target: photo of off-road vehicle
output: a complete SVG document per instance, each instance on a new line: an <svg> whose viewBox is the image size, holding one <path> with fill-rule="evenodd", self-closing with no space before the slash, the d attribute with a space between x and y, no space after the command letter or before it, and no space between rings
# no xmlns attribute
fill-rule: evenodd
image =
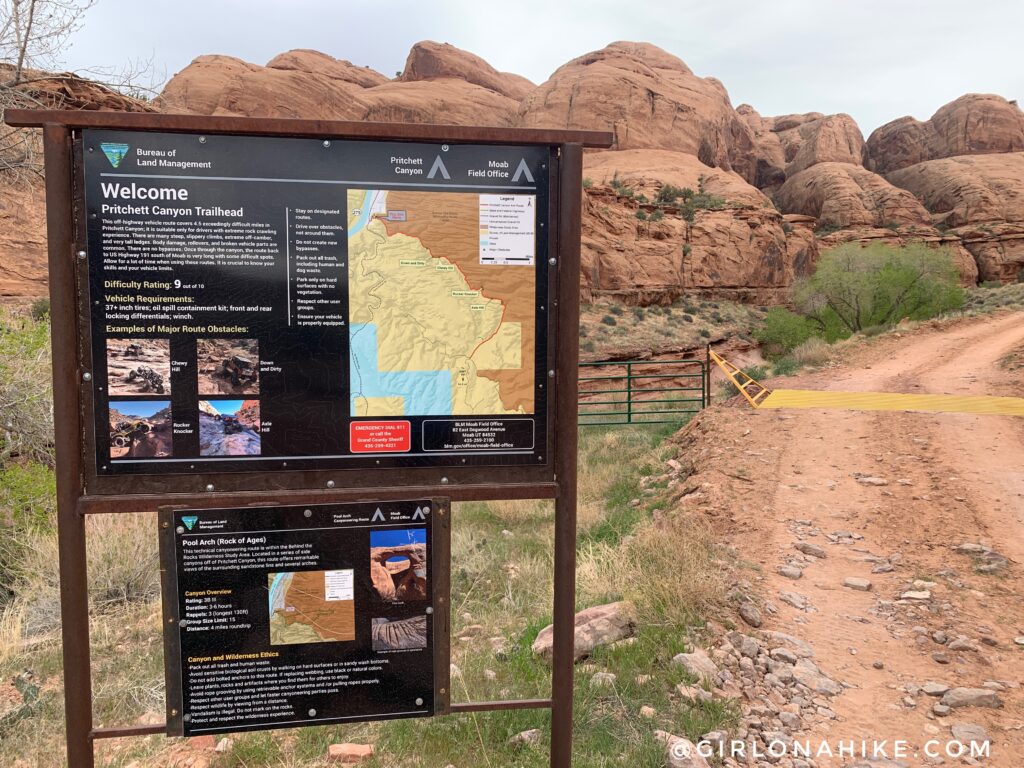
<svg viewBox="0 0 1024 768"><path fill-rule="evenodd" d="M200 456L246 456L259 455L261 451L260 424L260 409L258 400L220 400L201 400L199 404Z"/></svg>
<svg viewBox="0 0 1024 768"><path fill-rule="evenodd" d="M107 382L110 395L115 396L148 394L167 395L171 394L170 371L170 339L107 339Z"/></svg>
<svg viewBox="0 0 1024 768"><path fill-rule="evenodd" d="M110 455L112 459L127 458L156 458L172 456L172 424L169 400L112 400L109 404L109 431Z"/></svg>
<svg viewBox="0 0 1024 768"><path fill-rule="evenodd" d="M259 393L259 342L254 339L198 339L197 345L198 392L200 396L217 395L254 395Z"/></svg>

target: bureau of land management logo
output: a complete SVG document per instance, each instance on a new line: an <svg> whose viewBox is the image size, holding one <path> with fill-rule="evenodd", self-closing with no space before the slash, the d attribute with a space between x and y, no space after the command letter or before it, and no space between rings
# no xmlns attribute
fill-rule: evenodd
<svg viewBox="0 0 1024 768"><path fill-rule="evenodd" d="M129 150L129 145L126 143L105 143L100 144L101 149L111 164L113 168L117 169Z"/></svg>
<svg viewBox="0 0 1024 768"><path fill-rule="evenodd" d="M182 522L190 532L198 521L198 516L182 516Z"/></svg>

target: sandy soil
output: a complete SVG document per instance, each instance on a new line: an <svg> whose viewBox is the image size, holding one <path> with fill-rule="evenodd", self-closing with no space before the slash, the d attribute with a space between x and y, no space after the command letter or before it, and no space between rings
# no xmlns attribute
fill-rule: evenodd
<svg viewBox="0 0 1024 768"><path fill-rule="evenodd" d="M704 489L703 509L758 574L747 579L767 608L764 628L789 632L812 644L820 668L849 688L829 703L836 717L814 718L803 736L830 740L906 739L918 750L930 739L950 740L952 725L966 723L984 726L992 740L992 756L983 764L1008 768L1020 765L1024 749L1024 649L1014 643L1024 630L1024 418L975 415L796 410L755 412L737 401L705 413L684 436L682 457L697 469L688 482ZM1021 395L1024 371L1009 372L999 361L1024 343L1024 313L1010 313L881 337L855 349L841 367L770 382L778 388ZM960 708L941 718L930 711L939 700L917 690L929 680L955 687L997 688L1003 709ZM797 593L811 604L803 611L779 599L782 592ZM858 591L842 586L847 576L869 579L871 591ZM824 559L803 554L793 546L802 541L824 548ZM982 544L988 555L959 553L954 549L965 543ZM776 572L785 563L803 569L796 581ZM928 591L927 599L903 599L907 590ZM961 636L967 639L963 650L948 645ZM923 753L905 765L927 765ZM993 574L978 567L1003 563ZM944 645L932 638L937 631L947 635Z"/></svg>

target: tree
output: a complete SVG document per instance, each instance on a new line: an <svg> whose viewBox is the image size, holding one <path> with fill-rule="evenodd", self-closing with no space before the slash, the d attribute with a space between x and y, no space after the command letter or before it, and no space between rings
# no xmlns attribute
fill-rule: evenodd
<svg viewBox="0 0 1024 768"><path fill-rule="evenodd" d="M905 318L923 319L963 306L964 296L952 256L947 250L931 248L923 243L912 243L899 248L877 243L865 247L848 242L828 252L821 259L814 274L796 285L794 295L797 308L817 326L820 333L830 340L876 326L892 325Z"/></svg>
<svg viewBox="0 0 1024 768"><path fill-rule="evenodd" d="M97 0L0 0L0 60L12 66L11 76L3 85L13 88L22 82L26 68L48 68L53 66L61 52L65 50L72 34L80 28L83 15Z"/></svg>

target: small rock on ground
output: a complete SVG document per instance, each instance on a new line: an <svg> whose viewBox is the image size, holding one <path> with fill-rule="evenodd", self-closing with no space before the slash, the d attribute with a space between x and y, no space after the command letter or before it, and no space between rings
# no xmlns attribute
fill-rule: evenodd
<svg viewBox="0 0 1024 768"><path fill-rule="evenodd" d="M329 745L327 757L329 761L344 764L354 765L364 761L373 756L374 752L374 748L372 745L347 743Z"/></svg>

